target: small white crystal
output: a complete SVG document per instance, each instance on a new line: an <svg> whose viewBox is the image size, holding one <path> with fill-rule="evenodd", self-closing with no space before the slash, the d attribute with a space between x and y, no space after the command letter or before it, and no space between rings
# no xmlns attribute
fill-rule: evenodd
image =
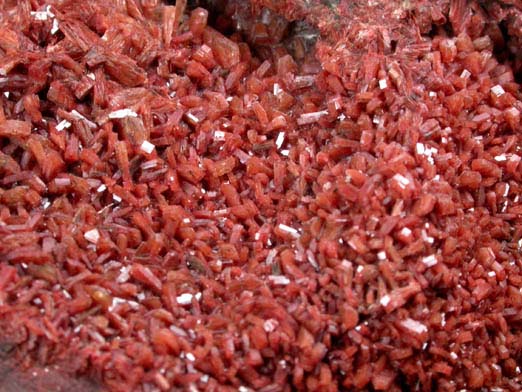
<svg viewBox="0 0 522 392"><path fill-rule="evenodd" d="M105 184L101 184L97 189L98 194L99 193L104 192L107 188Z"/></svg>
<svg viewBox="0 0 522 392"><path fill-rule="evenodd" d="M315 76L311 75L298 75L300 76L295 76L294 81L298 87L299 88L307 87L313 85L315 81Z"/></svg>
<svg viewBox="0 0 522 392"><path fill-rule="evenodd" d="M434 256L436 255L430 255L422 258L422 263L428 267L431 267L437 264L437 258Z"/></svg>
<svg viewBox="0 0 522 392"><path fill-rule="evenodd" d="M200 381L203 383L208 383L209 379L210 379L209 375L205 374L201 376Z"/></svg>
<svg viewBox="0 0 522 392"><path fill-rule="evenodd" d="M281 155L285 156L289 156L289 150L281 150Z"/></svg>
<svg viewBox="0 0 522 392"><path fill-rule="evenodd" d="M98 230L97 229L93 229L88 231L84 234L84 238L88 241L94 244L96 244L98 241L100 237L100 234Z"/></svg>
<svg viewBox="0 0 522 392"><path fill-rule="evenodd" d="M424 155L425 149L425 148L424 144L420 143L416 143L416 150L417 154L422 155Z"/></svg>
<svg viewBox="0 0 522 392"><path fill-rule="evenodd" d="M283 132L279 132L279 133L276 140L276 145L277 149L280 149L282 146L284 142L285 137L285 133Z"/></svg>
<svg viewBox="0 0 522 392"><path fill-rule="evenodd" d="M383 90L387 88L387 83L386 79L380 79L379 82L379 86L381 90Z"/></svg>
<svg viewBox="0 0 522 392"><path fill-rule="evenodd" d="M281 224L278 225L279 229L288 233L293 237L297 239L298 238L300 237L299 231L294 228L281 223Z"/></svg>
<svg viewBox="0 0 522 392"><path fill-rule="evenodd" d="M461 74L460 77L464 79L468 79L471 75L471 72L466 69L464 69Z"/></svg>
<svg viewBox="0 0 522 392"><path fill-rule="evenodd" d="M380 301L379 301L381 305L385 307L390 303L391 299L389 295L383 295L385 296L381 297Z"/></svg>
<svg viewBox="0 0 522 392"><path fill-rule="evenodd" d="M272 319L265 320L263 324L263 329L268 333L272 332L278 327L279 323L277 320L270 318Z"/></svg>
<svg viewBox="0 0 522 392"><path fill-rule="evenodd" d="M328 110L325 110L321 111L301 114L297 120L298 125L303 125L310 124L316 122L322 117L328 114Z"/></svg>
<svg viewBox="0 0 522 392"><path fill-rule="evenodd" d="M192 353L188 352L190 353L186 353L186 358L190 361L192 362L195 361L196 358L195 357Z"/></svg>
<svg viewBox="0 0 522 392"><path fill-rule="evenodd" d="M413 233L412 232L408 227L404 227L401 231L401 235L405 236L409 236Z"/></svg>
<svg viewBox="0 0 522 392"><path fill-rule="evenodd" d="M50 32L51 34L52 35L57 34L55 33L59 31L59 23L57 19L53 19L53 22L52 27Z"/></svg>
<svg viewBox="0 0 522 392"><path fill-rule="evenodd" d="M429 92L429 97L433 98L437 96L436 92L432 91Z"/></svg>
<svg viewBox="0 0 522 392"><path fill-rule="evenodd" d="M496 96L498 97L502 96L505 92L502 86L498 85L496 85L491 88L491 92Z"/></svg>
<svg viewBox="0 0 522 392"><path fill-rule="evenodd" d="M279 275L269 275L268 278L271 281L275 284L278 285L287 285L291 282L290 281L287 277Z"/></svg>
<svg viewBox="0 0 522 392"><path fill-rule="evenodd" d="M281 89L279 84L277 83L276 82L273 86L273 93L276 97L277 96L284 90Z"/></svg>
<svg viewBox="0 0 522 392"><path fill-rule="evenodd" d="M92 80L95 80L95 76L94 73L88 73L86 76Z"/></svg>
<svg viewBox="0 0 522 392"><path fill-rule="evenodd" d="M405 189L406 187L410 182L408 179L400 174L395 174L393 177L394 180L397 181L397 182L402 189Z"/></svg>
<svg viewBox="0 0 522 392"><path fill-rule="evenodd" d="M195 115L191 113L187 113L187 117L193 122L195 123L199 123L200 121Z"/></svg>
<svg viewBox="0 0 522 392"><path fill-rule="evenodd" d="M128 117L138 117L137 113L130 109L127 108L118 110L112 112L108 115L109 119L122 119Z"/></svg>
<svg viewBox="0 0 522 392"><path fill-rule="evenodd" d="M417 321L410 318L408 318L401 322L401 323L404 327L418 334L419 334L423 333L428 331L427 327L423 324Z"/></svg>
<svg viewBox="0 0 522 392"><path fill-rule="evenodd" d="M130 267L124 266L120 268L120 275L116 278L117 283L123 283L127 282L130 277L129 271L130 273Z"/></svg>
<svg viewBox="0 0 522 392"><path fill-rule="evenodd" d="M35 11L37 12L33 12L29 13L36 19L34 20L42 21L46 21L48 17L48 13L44 11Z"/></svg>
<svg viewBox="0 0 522 392"><path fill-rule="evenodd" d="M111 313L118 305L122 304L125 304L127 301L124 299L116 297L114 297L110 306L108 309Z"/></svg>
<svg viewBox="0 0 522 392"><path fill-rule="evenodd" d="M425 230L422 230L421 233L421 235L424 241L430 244L433 244L434 242L434 238L427 235L427 234Z"/></svg>
<svg viewBox="0 0 522 392"><path fill-rule="evenodd" d="M384 260L386 259L386 255L385 251L382 251L378 252L377 256L379 260Z"/></svg>
<svg viewBox="0 0 522 392"><path fill-rule="evenodd" d="M495 156L494 159L495 161L499 162L503 162L507 160L507 158L506 154L500 154L502 155Z"/></svg>
<svg viewBox="0 0 522 392"><path fill-rule="evenodd" d="M72 116L79 120L86 119L85 116L84 116L76 110L72 110L71 113Z"/></svg>
<svg viewBox="0 0 522 392"><path fill-rule="evenodd" d="M68 121L64 119L59 123L57 124L56 129L58 131L63 131L65 129L70 127L71 125L72 124Z"/></svg>
<svg viewBox="0 0 522 392"><path fill-rule="evenodd" d="M223 216L228 214L229 210L227 209L218 209L220 210L215 210L213 214L215 216ZM190 219L186 218L182 221L185 223L190 223Z"/></svg>
<svg viewBox="0 0 522 392"><path fill-rule="evenodd" d="M49 5L47 5L45 9L46 9L46 12L48 16L52 18L53 17L55 17L55 15L51 10L51 6Z"/></svg>
<svg viewBox="0 0 522 392"><path fill-rule="evenodd" d="M122 198L119 196L115 194L113 194L113 200L119 203L120 202L122 201Z"/></svg>
<svg viewBox="0 0 522 392"><path fill-rule="evenodd" d="M455 360L459 357L458 356L455 352L451 352L450 355L450 357L454 360Z"/></svg>
<svg viewBox="0 0 522 392"><path fill-rule="evenodd" d="M224 141L225 139L225 132L219 130L214 132L214 139L218 141Z"/></svg>
<svg viewBox="0 0 522 392"><path fill-rule="evenodd" d="M177 303L181 305L187 305L191 304L193 296L192 294L188 293L183 293L176 298Z"/></svg>
<svg viewBox="0 0 522 392"><path fill-rule="evenodd" d="M140 147L141 151L146 152L144 153L150 154L154 151L155 145L146 140L144 140L141 145Z"/></svg>

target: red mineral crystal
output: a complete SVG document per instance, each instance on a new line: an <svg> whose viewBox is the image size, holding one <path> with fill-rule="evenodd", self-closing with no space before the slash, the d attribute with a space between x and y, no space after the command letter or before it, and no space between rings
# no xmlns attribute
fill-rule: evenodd
<svg viewBox="0 0 522 392"><path fill-rule="evenodd" d="M358 390L395 391L521 390L522 315L522 194L521 71L522 5L519 1L410 0L274 0L170 1L149 0L35 1L0 1L0 373L0 390L222 391L321 391Z"/></svg>

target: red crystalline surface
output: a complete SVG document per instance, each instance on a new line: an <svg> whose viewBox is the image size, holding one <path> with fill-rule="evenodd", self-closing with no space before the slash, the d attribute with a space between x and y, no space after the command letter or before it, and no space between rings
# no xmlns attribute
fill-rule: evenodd
<svg viewBox="0 0 522 392"><path fill-rule="evenodd" d="M205 2L113 1L24 1L0 1L0 370L11 375L0 382L0 390L59 390L163 391L178 390L240 391L435 390L521 390L522 332L522 156L520 64L510 56L518 42L519 6L517 2L433 1L250 1Z"/></svg>

